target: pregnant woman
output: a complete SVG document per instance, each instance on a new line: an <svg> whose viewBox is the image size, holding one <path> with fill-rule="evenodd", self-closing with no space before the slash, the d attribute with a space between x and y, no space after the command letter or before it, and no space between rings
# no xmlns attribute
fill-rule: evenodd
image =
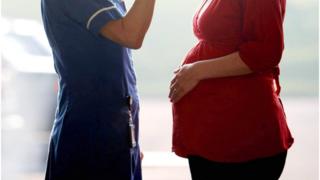
<svg viewBox="0 0 320 180"><path fill-rule="evenodd" d="M200 42L189 52L180 68L175 71L175 76L171 82L169 98L173 104L174 129L173 134L173 150L177 155L188 158L193 180L230 180L275 180L279 178L284 167L288 148L294 143L286 122L286 118L279 94L280 93L279 76L280 71L278 65L281 59L284 47L283 28L283 23L285 11L285 0L205 0L194 18L193 25L194 33Z"/></svg>

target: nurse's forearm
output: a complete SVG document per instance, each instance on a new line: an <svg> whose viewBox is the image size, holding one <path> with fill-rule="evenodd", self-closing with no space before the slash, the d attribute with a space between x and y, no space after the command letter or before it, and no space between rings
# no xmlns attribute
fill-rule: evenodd
<svg viewBox="0 0 320 180"><path fill-rule="evenodd" d="M102 28L101 33L104 36L118 43L133 49L139 49L142 45L145 35L150 25L152 18L155 4L155 0L135 0L133 5L124 18L117 20L109 22L106 26Z"/></svg>
<svg viewBox="0 0 320 180"><path fill-rule="evenodd" d="M123 23L128 34L128 37L132 38L132 41L138 46L136 47L141 47L142 44L146 33L151 23L152 18L154 10L155 2L155 0L135 0L135 1L132 7L123 20Z"/></svg>
<svg viewBox="0 0 320 180"><path fill-rule="evenodd" d="M216 78L235 76L243 75L252 73L252 69L251 71L248 66L243 62L238 52L236 52L222 57L204 61L199 61L195 63L194 64L196 70L198 75L198 79L203 80L203 79Z"/></svg>

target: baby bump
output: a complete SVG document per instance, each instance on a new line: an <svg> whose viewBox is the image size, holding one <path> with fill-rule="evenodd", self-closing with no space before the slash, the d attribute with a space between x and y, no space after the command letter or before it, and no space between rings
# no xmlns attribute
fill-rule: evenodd
<svg viewBox="0 0 320 180"><path fill-rule="evenodd" d="M273 106L273 100L276 96L273 86L273 82L272 78L267 78L256 75L248 75L242 76L225 78L209 79L201 81L195 88L182 98L179 102L174 104L175 114L177 114L177 121L186 121L182 119L189 119L192 117L196 119L203 114L208 123L215 123L215 121L219 121L225 117L229 111L236 112L238 107L248 106L246 109L263 104ZM252 97L260 97L258 99ZM205 122L206 120L200 120Z"/></svg>
<svg viewBox="0 0 320 180"><path fill-rule="evenodd" d="M220 57L225 56L234 52L237 50L237 43L227 43L215 42L211 42L203 40L200 40L196 46L190 50L185 59L183 63L183 64L187 64L203 60L208 60Z"/></svg>

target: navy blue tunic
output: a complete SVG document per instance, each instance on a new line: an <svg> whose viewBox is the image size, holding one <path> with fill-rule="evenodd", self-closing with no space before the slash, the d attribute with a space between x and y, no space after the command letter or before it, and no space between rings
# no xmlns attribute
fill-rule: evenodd
<svg viewBox="0 0 320 180"><path fill-rule="evenodd" d="M141 167L139 155L139 145L131 149L130 142L130 132L128 124L129 117L126 96L133 96L132 116L136 129L135 133L138 138L138 115L139 107L135 75L132 65L131 50L103 37L99 33L100 29L111 20L122 18L126 12L124 2L117 0L42 0L42 15L45 28L53 53L56 71L59 77L58 105L52 131L47 165L46 180L118 180L141 180Z"/></svg>

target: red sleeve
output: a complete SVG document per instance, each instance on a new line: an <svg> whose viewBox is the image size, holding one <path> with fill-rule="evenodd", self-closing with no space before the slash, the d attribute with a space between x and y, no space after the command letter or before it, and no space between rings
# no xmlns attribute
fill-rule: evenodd
<svg viewBox="0 0 320 180"><path fill-rule="evenodd" d="M284 47L283 32L283 21L285 6L285 0L244 0L243 9L243 37L244 41L239 48L239 53L241 58L247 65L251 70L257 72L265 70L276 67L279 63L281 59Z"/></svg>

